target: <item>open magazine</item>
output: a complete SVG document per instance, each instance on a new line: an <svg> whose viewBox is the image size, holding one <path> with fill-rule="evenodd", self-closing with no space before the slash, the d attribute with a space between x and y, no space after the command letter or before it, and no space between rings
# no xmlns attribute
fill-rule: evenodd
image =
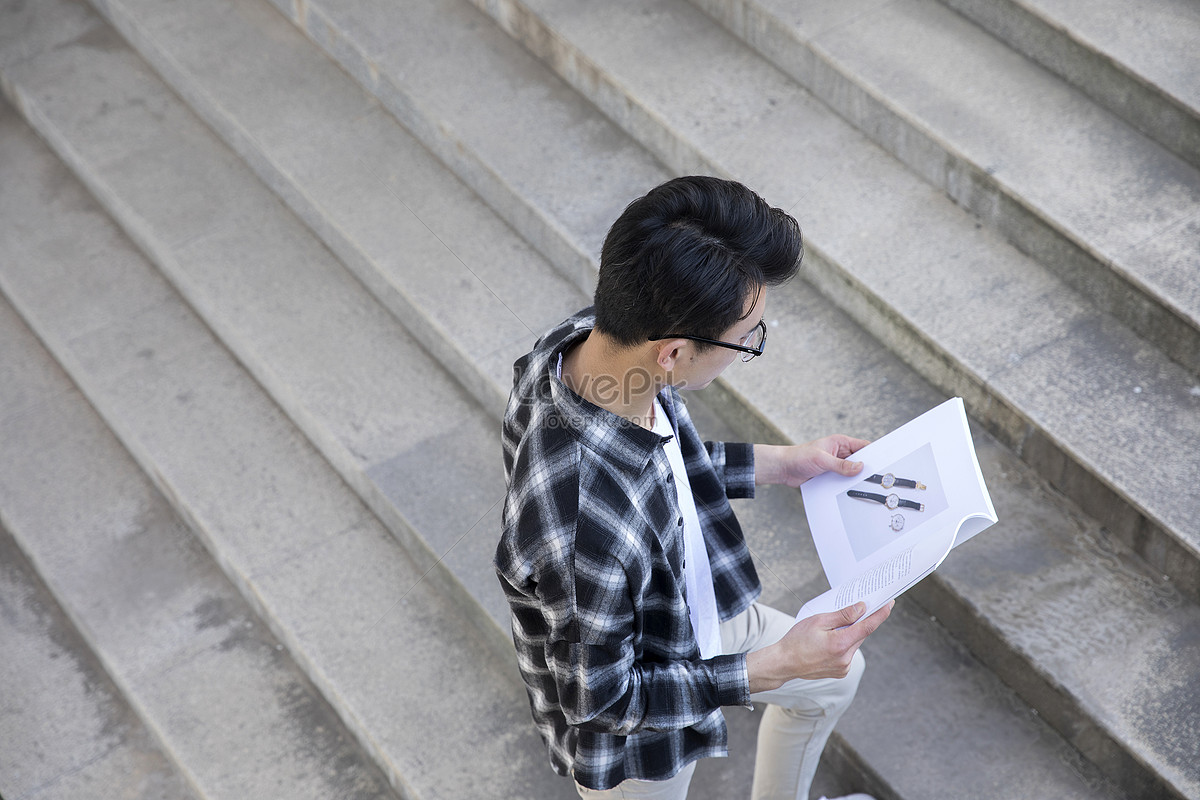
<svg viewBox="0 0 1200 800"><path fill-rule="evenodd" d="M858 451L853 458L864 463L864 469L854 478L827 472L804 483L801 490L812 536L828 581L833 588L805 604L797 616L798 620L818 613L832 612L863 600L869 615L934 571L952 549L998 521L975 454L962 399L954 397Z"/></svg>

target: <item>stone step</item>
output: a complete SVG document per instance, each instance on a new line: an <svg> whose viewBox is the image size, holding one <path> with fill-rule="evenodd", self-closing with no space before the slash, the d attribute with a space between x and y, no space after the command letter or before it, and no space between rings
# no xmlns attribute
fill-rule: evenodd
<svg viewBox="0 0 1200 800"><path fill-rule="evenodd" d="M96 4L114 26L313 232L483 405L499 416L505 403L512 362L532 345L536 335L561 319L558 309L584 306L584 295L503 222L369 95L264 2L223 2L170 6L138 0L111 0ZM229 59L229 52L245 54L245 58Z"/></svg>
<svg viewBox="0 0 1200 800"><path fill-rule="evenodd" d="M1189 490L1196 465L1185 455L1200 442L1200 390L1196 378L968 216L685 2L663 2L653 10L627 3L558 5L509 25L603 109L679 172L700 170L733 175L755 187L776 204L796 211L809 236L808 280L944 392L964 396L973 415L1069 496L1099 518L1183 590L1200 597L1200 532L1190 523L1200 504ZM450 145L488 162L489 172L525 182L556 119L529 107L523 119L541 119L537 126L509 124L511 109L491 115L473 87L496 78L496 64L485 61L477 76L462 74L472 62L453 56L459 52L496 54L497 42L469 39L481 25L447 3L414 4L401 10L369 3L310 3L298 22L411 129L454 132ZM559 83L514 69L504 74L510 89L491 103L497 107L517 96L548 97ZM607 188L589 184L586 175L545 159L540 168L556 191L573 184L576 197L591 197ZM442 93L407 77L410 71L448 76ZM1180 445L1166 454L1142 433L1149 428ZM654 53L662 69L645 69L635 54ZM580 220L567 207L557 225L567 231ZM538 211L539 218L555 218L561 199ZM603 233L583 230L573 236L579 242ZM877 223L868 231L857 221L866 217ZM618 41L607 33L629 29ZM431 21L419 14L445 12Z"/></svg>
<svg viewBox="0 0 1200 800"><path fill-rule="evenodd" d="M270 0L371 94L499 215L589 296L594 288L596 263L605 232L630 199L671 176L657 160L623 132L595 113L594 106L557 78L466 3L438 0L409 3L401 7L376 1L332 6L310 2L299 8L287 0ZM581 158L581 154L603 154L599 159Z"/></svg>
<svg viewBox="0 0 1200 800"><path fill-rule="evenodd" d="M163 553L119 559L168 513L147 514L128 479L110 491L87 491L123 473L89 459L103 444L55 409L60 392L25 393L33 410L46 409L35 427L28 412L6 443L48 428L62 438L64 480L112 508L80 511L64 501L48 510L44 498L54 475L37 450L4 464L26 482L4 514L13 535L47 549L34 562L60 560L82 574L112 577L117 596L80 598L133 654L164 669L131 674L126 689L137 679L185 702L186 714L176 721L200 741L178 760L184 770L236 784L227 796L354 796L336 781L355 774L357 760L337 751L336 724L344 727L401 797L427 799L495 796L562 797L564 784L544 769L546 754L528 722L528 706L512 663L495 658L495 626L484 632L441 591L436 573L415 562L162 277L140 256L52 155L6 112L2 129L6 177L2 189L0 290L13 303L187 527L169 524ZM116 127L107 138L94 126L75 145L100 144L125 174L155 173L154 128L123 127L120 98L148 107L170 126L172 98L139 93L136 82L112 68L130 55L111 32L96 26L82 40L53 51L63 61L40 60L43 97L73 102L103 83L85 118L108 102ZM347 291L309 283L305 276L328 266L328 253L315 244L284 267L273 261L277 286L260 289L287 306L290 288L323 300L326 321L369 328L372 309L341 305ZM197 236L221 238L220 224L190 216L196 198L217 187L235 215L247 211L234 200L246 186L205 184L199 178L211 165L178 140L166 166L193 165L192 207L175 207ZM426 452L447 444L410 396L372 398L378 422L408 417L414 446ZM204 749L222 728L193 721L199 713L229 713L252 740L223 758ZM222 679L236 706L231 712L199 693L218 658L252 662L250 674ZM263 234L248 238L245 257L258 259L282 245L267 208L238 220ZM322 736L280 748L273 758L281 772L299 759L296 788L254 787L276 774L263 750L305 730ZM215 577L198 582L174 571L172 558L188 567L215 562L242 599L216 594ZM288 659L272 645L279 641L315 690L304 693L276 673ZM438 409L475 408L450 381L441 378ZM417 388L438 384L438 372L396 362ZM423 358L414 339L397 337L376 343L405 357ZM243 258L229 249L208 264L217 271ZM320 342L301 340L314 360L314 372L322 366ZM467 488L458 498L465 505L487 485ZM260 333L269 338L272 316L262 315ZM353 385L363 392L375 376L366 373ZM195 143L211 135L193 120ZM383 784L363 791L364 796L386 796ZM248 277L235 300L256 290ZM243 766L256 773L239 782L234 776ZM340 282L364 293L344 271ZM51 510L63 519L38 522ZM305 685L292 668L291 683ZM272 721L272 702L283 716Z"/></svg>
<svg viewBox="0 0 1200 800"><path fill-rule="evenodd" d="M1072 82L1096 100L1196 166L1200 166L1200 61L1197 57L1195 44L1200 35L1200 11L1187 0L1144 0L1134 7L1116 0L996 0L942 0L1019 51Z"/></svg>
<svg viewBox="0 0 1200 800"><path fill-rule="evenodd" d="M695 0L696 4L893 155L1089 298L1097 307L1114 316L1192 372L1200 373L1200 260L1194 244L1200 233L1200 172L1058 77L935 0L844 2L822 14L800 15L786 0ZM1183 57L1182 69L1191 61L1200 76L1200 57Z"/></svg>
<svg viewBox="0 0 1200 800"><path fill-rule="evenodd" d="M0 513L13 537L0 539L0 549L29 556L3 560L5 576L33 572L49 587L25 593L14 613L26 623L6 641L3 663L16 669L30 691L7 681L0 723L13 737L5 735L3 791L6 797L197 797L205 799L259 797L395 797L379 770L355 743L335 714L124 450L8 304L0 300L0 409L0 434L8 456L0 465ZM25 154L12 146L14 119L6 108L0 121L0 150L6 163ZM4 261L23 260L33 272L42 266L12 242L13 228L4 224ZM6 182L2 203L6 213L15 201L39 201ZM81 242L82 258L107 256L103 242ZM87 279L88 264L76 264L77 276Z"/></svg>
<svg viewBox="0 0 1200 800"><path fill-rule="evenodd" d="M934 739L945 753L957 748L966 759L969 747L986 747L998 764L1008 764L1012 770L1018 762L1031 784L1053 787L1061 797L1096 796L1091 785L1076 774L1082 768L1073 762L1072 751L1032 714L1013 715L1011 709L1021 704L987 670L945 640L944 634L926 618L910 617L910 623L896 625L902 641L927 643L927 650L921 656L900 662L891 661L885 650L871 657L883 660L879 678L863 712L867 721L859 725L856 740L840 739L833 751L862 778L864 773L881 788L881 797L962 796L964 793L980 797L1014 796L996 788L978 775L961 777L951 762L940 762L940 767L888 757L894 736L870 721L881 707L896 719L919 714L922 710L935 705L934 692L943 697L951 693L959 699L954 707L974 709L966 715L971 719L987 719L987 725L964 728L951 718ZM400 357L394 350L420 360L416 341L393 339L394 347L361 348L359 340L346 332L363 327L379 342L382 329L376 325L378 318L366 310L366 305L350 304L361 310L351 325L335 310L340 304L337 296L350 288L335 288L335 283L308 283L316 272L297 268L289 276L289 285L301 299L313 305L290 307L291 314L269 313L266 297L279 290L273 285L260 285L240 262L255 264L271 260L268 250L277 247L283 237L269 235L269 227L264 224L265 214L246 215L236 206L229 212L256 230L268 230L263 243L255 244L256 238L248 234L241 239L245 251L235 258L212 259L234 268L223 277L231 282L236 271L241 282L240 291L227 290L220 303L215 300L216 294L200 304L205 310L207 323L216 330L224 331L232 349L244 360L261 366L260 377L265 382L271 375L293 378L288 400L291 415L306 420L306 430L315 431L316 421L336 431L309 432L311 438L322 443L324 451L337 433L353 429L356 414L352 400L361 393L373 393L369 384L398 369L406 374L415 374L403 365L387 359ZM25 110L44 124L46 134L77 162L75 166L85 172L93 189L127 225L152 212L152 204L138 200L136 187L121 187L117 171L106 173L104 181L98 175L101 165L90 164L84 157L90 140L113 140L98 135L94 128L78 140L63 130L52 130L53 123L64 121L31 101L31 97L56 95L64 108L89 120L91 108L104 107L107 113L117 118L108 122L120 130L149 130L146 119L133 126L133 119L122 116L120 97L131 98L128 105L150 104L164 124L179 122L163 99L154 93L144 94L146 86L137 83L138 90L118 80L111 64L90 63L73 76L84 83L79 92L69 91L67 77L57 81L53 92L47 88L40 94L22 91ZM461 466L462 454L485 452L495 442L494 420L488 420L482 410L468 404L458 408L453 399L457 390L433 370L414 371L421 376L415 383L443 393L437 399L445 416L454 416L462 438L452 439L438 436L436 427L419 431L418 445L432 443L443 450L456 450L457 455L439 452L435 469L426 471L443 486L459 486L456 499L471 503L473 497L486 495L489 490L487 474L480 478ZM154 422L150 445L156 445L154 474L160 476L160 483L172 480L170 494L182 503L190 495L177 485L186 482L188 474L204 468L203 464L191 466L192 460L184 455L188 451L187 442L173 442L174 446L165 446L162 434L154 434L169 427L172 430L190 430L192 426ZM332 399L307 385L316 381L295 372L295 358L289 351L302 351L308 359L315 359L313 344L294 323L285 322L290 316L308 325L322 328L322 334L336 328L338 334L324 341L330 351L321 362L322 374L335 381L342 390ZM195 144L203 138L199 132L181 138L183 145L171 158L165 150L155 159L175 164L191 164L200 175L216 175L222 172L221 161L204 158L204 148ZM409 493L395 492L389 497L405 509L419 508L423 494L427 504L445 506L444 493L437 492L428 474L415 474ZM259 452L263 435L231 437L237 441L253 441L252 454L238 454L241 459L252 458L258 469L240 470L241 474L256 474L258 471L271 472L264 464L296 464L298 457ZM195 520L201 530L215 530L219 533L248 528L260 547L269 539L270 520L232 527L222 518ZM146 387L147 392L161 387L161 395L168 399L193 393L188 399L205 398L201 386L230 383L229 378L213 381L211 378L189 387L174 386L166 375L151 383L168 385ZM941 685L927 684L918 691L896 693L891 682L894 676L914 671L921 675L945 675ZM788 540L808 549L791 559L809 574L806 582L811 585L820 581L810 543L790 537ZM295 636L283 637L295 652L306 653L300 662L321 661L321 653L309 654L309 646L325 651L325 658L330 658L328 642L315 636L316 642L301 642L298 646ZM173 278L192 287L190 294L203 298L212 288L202 288L215 279L170 268ZM413 402L413 396L395 395L389 400L374 400L381 415L388 416L393 403L409 414L422 405ZM139 240L189 240L179 230L146 231L147 223L132 226L140 231ZM226 203L247 194L257 207L270 205L256 195L247 183L231 183L225 195ZM213 511L213 494L204 505L211 514L230 513L236 507L239 493L226 486L220 497L229 497ZM317 500L309 495L295 500L299 505L290 520L307 520L320 515L311 508ZM97 382L119 395L112 401L122 403L121 392L132 392L142 376L134 373L114 388L102 379ZM510 768L533 781L546 771L543 763L534 768L518 760ZM356 371L328 373L341 358L354 361L361 367ZM261 316L256 324L237 327L231 320L241 317L249 319L247 308L255 308ZM268 587L249 587L263 605L269 601L267 589L284 592L276 583ZM388 571L376 563L361 567L369 576ZM130 170L139 162L130 156L113 158ZM786 586L783 594L776 588L775 595L787 601L799 595ZM321 259L309 251L307 258L290 259L288 263L303 264ZM469 575L461 583L473 590L486 585L480 580L471 580ZM472 569L465 561L454 561L457 552L448 557L454 569ZM112 41L104 38L103 53L110 56L118 50ZM245 400L220 403L222 408L247 408ZM460 535L462 550L473 548L472 537ZM778 525L794 525L794 507L790 517L778 517ZM391 444L399 441L398 434L387 432L380 436ZM353 683L339 685L341 691L357 695ZM202 452L212 449L211 436L203 436ZM196 215L202 210L192 207L181 216L184 220ZM167 408L158 415L169 415L177 403L163 402ZM270 618L284 619L284 611L273 609ZM720 762L711 766L721 777L726 775ZM344 655L355 662L363 660L358 652ZM311 403L303 414L297 397ZM11 70L7 82L10 87L20 89L19 82L13 82ZM479 752L481 763L496 763L488 760L488 752ZM133 351L149 349L136 342L129 347ZM514 701L523 704L519 689L514 689ZM208 429L217 423L207 418L201 429ZM339 571L340 575L357 574L351 567ZM480 596L479 607L487 608L490 601ZM103 350L107 342L99 342L88 347ZM780 496L795 501L796 495L793 491ZM144 154L147 151L145 141L135 146ZM181 341L182 336L175 334L168 337L171 342ZM173 370L171 377L181 381L180 370ZM323 329L326 321L333 319L333 329ZM376 674L386 670L383 665L374 664ZM109 92L93 96L100 88L110 87ZM188 375L199 381L204 377L191 375L197 370L187 370ZM146 294L117 289L123 295ZM770 515L771 507L764 503L762 513ZM378 430L388 431L389 425L378 423ZM91 36L88 42L93 46L100 36ZM721 781L713 780L705 783L716 787ZM743 764L749 748L741 750ZM233 176L223 176L225 183L234 180ZM395 511L389 516L394 520L401 513ZM444 462L450 472L439 471ZM1040 743L1031 751L1031 740ZM458 512L442 510L442 516ZM815 593L799 587L799 593ZM56 53L65 53L70 48L60 48ZM172 189L170 183L157 191ZM235 561L232 554L222 561ZM51 64L41 64L49 73ZM709 797L728 796L728 794L711 794ZM97 404L106 407L108 404L98 399ZM232 501L233 509L223 511ZM305 282L292 286L301 277ZM207 535L216 541L216 532ZM169 221L159 221L165 226L170 227ZM134 338L133 330L124 335ZM527 718L520 721L528 728ZM757 509L745 512L753 516ZM69 60L70 55L56 55ZM286 620L276 623L284 627Z"/></svg>
<svg viewBox="0 0 1200 800"><path fill-rule="evenodd" d="M1103 719L1105 708L1094 708L1091 689L1075 672L1088 666L1095 655L1085 648L1072 659L1064 659L1065 669L1028 675L1031 661L1035 666L1040 655L1025 647L1016 659L1008 658L1006 677L1026 695L1035 698L1048 692L1064 694L1070 699L1054 708L1060 728L1074 731L1077 742L1094 757L1103 762L1124 763L1120 756L1124 746L1118 742L1127 734L1128 720L1118 719L1115 727L1105 721L1098 725L1088 716L1097 711ZM886 363L887 354L863 335L840 315L820 312L820 298L811 295L808 302L813 308L785 311L774 319L785 322L784 329L803 330L806 337L827 337L835 342L853 342L842 350L828 355L820 363L801 365L805 369L824 374L835 374L845 366L866 360L874 364ZM897 366L881 372L885 382L890 379L893 387L901 387L906 399L899 403L894 395L889 401L867 408L849 390L843 397L829 400L824 408L812 416L821 418L819 425L810 438L844 425L834 412L844 420L846 415L837 409L856 405L857 424L872 426L895 424L936 402L937 395L908 371ZM983 652L993 651L993 657L1004 663L1006 652L1005 636L1014 630L1018 638L1024 633L1019 615L1027 613L1028 608L1017 609L1017 619L1003 619L995 623L982 620L987 635L981 636L971 630L975 621L969 599L957 595L958 590L952 586L942 592L952 598L940 600L968 639L973 635ZM1071 522L1068 514L1050 502L1036 499L1033 505L1037 512L1028 515L1044 527L1046 518L1053 518L1057 536L1050 548L1080 548L1072 540L1079 528ZM997 472L1014 475L1011 487L1005 486L1013 497L1003 508L1012 507L1019 516L1028 502L1030 480L1016 463L993 443L986 445L998 454L992 457L998 465ZM1130 609L1114 610L1104 623L1119 629L1126 613L1136 614L1146 600L1144 591L1139 593L1137 580L1145 580L1134 566L1128 581L1136 598ZM177 90L184 95L195 93L218 98L231 90L218 81L211 78ZM1113 562L1111 556L1104 559L1092 558L1081 574L1092 575L1097 584L1108 586L1112 583L1107 576ZM1001 548L990 552L984 562L994 564L997 573L1004 574L1003 564L1020 563L1020 552ZM1156 640L1171 636L1181 621L1187 621L1188 607L1184 602L1182 616L1156 629ZM230 118L221 125L233 129L253 130L244 120L244 116L231 111L221 111ZM480 603L491 611L494 619L504 624L504 611L483 594L479 596ZM254 37L262 41L281 41L287 36L271 29L259 29ZM147 32L156 28L148 13L138 15L139 27L145 40L151 38ZM263 56L265 60L296 65L296 58L268 50ZM205 29L201 18L192 17L175 25L192 32ZM319 186L298 182L291 191L296 194L319 194ZM330 163L338 164L337 140L333 139L321 148L322 153L329 152ZM1012 585L1012 592L1023 592L1051 573L1047 572L1031 576L1027 585ZM272 87L271 94L287 105L288 90L284 84ZM1070 614L1071 598L1066 594L1056 599L1065 614ZM253 162L270 160L270 147L264 145L260 154L248 159ZM485 307L477 310L482 322L501 311L497 306L490 311ZM302 86L324 83L302 74L294 77ZM225 35L218 29L201 37L208 41L221 40ZM800 507L794 505L781 519L797 519ZM309 168L314 174L326 172L315 157ZM1123 662L1112 662L1112 669L1128 671L1131 666ZM329 435L316 431L309 434L316 440L327 440ZM177 67L176 81L186 77L188 73L183 67ZM470 578L482 575L486 568L463 581L469 588L476 584ZM163 52L172 52L160 35L158 48ZM254 129L253 141L265 141L269 138ZM796 553L779 553L779 560L796 559ZM328 214L338 216L336 202L330 201ZM781 522L762 521L762 527L781 526ZM1032 535L1039 530L1026 520L1025 525ZM298 411L293 414L298 418L309 418L308 412ZM478 553L478 563L486 563L486 553ZM487 380L487 368L480 368L481 380ZM355 196L361 191L343 191L344 196ZM341 423L332 419L327 422L332 429ZM361 235L371 239L369 231L364 226ZM363 480L349 475L346 479L353 483ZM812 552L802 556L812 565ZM782 415L784 419L795 414L785 409ZM319 229L333 227L322 223L314 226ZM494 391L501 394L505 388L500 384ZM561 314L571 311L574 307L564 307ZM251 354L246 359L254 361L259 358ZM821 590L813 585L811 595ZM788 433L793 435L800 432L793 428ZM459 249L451 240L451 250ZM968 609L967 614L959 610L964 606ZM325 104L337 108L337 102ZM875 432L880 433L888 428L884 427ZM781 435L777 426L775 436ZM436 317L436 308L430 312ZM274 146L285 148L283 143Z"/></svg>
<svg viewBox="0 0 1200 800"><path fill-rule="evenodd" d="M470 400L457 394L440 370L412 364L404 343L412 340L295 217L173 94L98 16L89 35L105 48L60 46L5 72L21 107L89 189L223 339L233 342L236 355L344 477L365 499L435 579L456 596L464 596L450 567L470 548L455 545L459 536L489 514L497 516L504 483L499 459L453 463L454 441ZM431 264L421 257L431 249L428 232L418 226L418 235L396 249L415 256L398 267L415 271ZM414 437L441 443L447 471L431 470L410 447ZM446 485L490 486L478 496L446 508L427 499L441 496ZM488 588L493 612L504 602L488 565L469 579ZM316 424L327 408L341 415L332 429ZM258 338L259 350L238 350L235 345L249 334ZM321 298L323 317L310 318L309 298ZM378 375L367 371L362 362L382 353ZM269 242L253 260L245 255L253 240ZM454 281L439 290L453 298ZM418 499L427 501L424 510L409 507ZM351 395L341 387L361 384ZM412 534L412 525L423 531L425 538Z"/></svg>
<svg viewBox="0 0 1200 800"><path fill-rule="evenodd" d="M0 709L0 796L25 800L73 800L80 797L123 797L135 800L196 797L128 703L7 531L0 527L0 637L5 655L0 660L0 682L6 694ZM13 341L0 343L6 363L13 354Z"/></svg>

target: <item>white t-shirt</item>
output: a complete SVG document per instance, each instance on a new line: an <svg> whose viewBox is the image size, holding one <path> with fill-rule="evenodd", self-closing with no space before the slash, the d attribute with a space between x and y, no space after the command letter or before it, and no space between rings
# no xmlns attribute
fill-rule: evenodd
<svg viewBox="0 0 1200 800"><path fill-rule="evenodd" d="M690 620L703 659L711 658L721 653L719 626L720 622L717 610L710 563L691 488L686 472L678 438L657 398L654 402L655 418L653 432L664 437L673 437L664 446L671 466L677 490L681 515L684 521L684 574Z"/></svg>

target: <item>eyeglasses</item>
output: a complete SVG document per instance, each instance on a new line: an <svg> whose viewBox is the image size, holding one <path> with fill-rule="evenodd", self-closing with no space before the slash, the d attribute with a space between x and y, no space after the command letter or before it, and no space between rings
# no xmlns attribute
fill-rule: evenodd
<svg viewBox="0 0 1200 800"><path fill-rule="evenodd" d="M651 342L656 341L677 338L681 338L701 342L742 352L741 361L747 362L762 354L765 348L767 329L764 321L760 320L757 326L743 339L738 343L733 343L696 336L681 334L671 334L649 338Z"/></svg>

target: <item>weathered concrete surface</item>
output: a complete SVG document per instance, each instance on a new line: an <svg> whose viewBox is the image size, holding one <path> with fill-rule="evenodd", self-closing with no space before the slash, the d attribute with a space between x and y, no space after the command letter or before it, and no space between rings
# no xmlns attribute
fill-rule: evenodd
<svg viewBox="0 0 1200 800"><path fill-rule="evenodd" d="M284 795L311 798L388 796L384 777L356 746L327 705L144 476L10 308L0 305L3 352L3 409L18 408L0 419L8 457L0 466L0 515L57 599L66 608L85 639L54 618L59 652L30 652L36 637L7 640L5 663L16 670L4 723L19 726L23 743L5 751L14 790L19 776L42 778L10 796L61 796L72 787L83 796L163 796L193 788L205 799ZM30 656L52 661L65 653L58 675L48 669L41 677L59 684L26 694L15 689L32 679ZM84 761L54 765L90 747L96 752ZM170 766L153 750L152 740L168 754ZM83 714L82 704L91 705L91 718ZM3 153L14 155L5 136ZM30 720L37 707L47 713ZM43 738L54 731L61 741Z"/></svg>
<svg viewBox="0 0 1200 800"><path fill-rule="evenodd" d="M1200 265L1193 246L1200 205L1200 173L1063 80L1034 64L939 2L916 0L881 5L873 0L838 5L838 16L798 14L791 4L769 0L707 0L702 7L882 147L1071 284L1101 310L1113 315L1191 371L1200 370L1200 287L1192 279ZM1200 69L1200 59L1181 57L1178 70Z"/></svg>
<svg viewBox="0 0 1200 800"><path fill-rule="evenodd" d="M0 706L0 795L31 800L72 799L82 797L125 797L134 800L166 800L195 796L123 697L6 530L0 529L0 640L3 644L0 672L4 693Z"/></svg>
<svg viewBox="0 0 1200 800"><path fill-rule="evenodd" d="M1146 0L1133 9L1117 0L1090 1L1068 0L1030 0L991 2L976 0L947 0L947 4L963 13L1020 52L1084 89L1089 95L1196 166L1200 166L1200 62L1196 57L1195 42L1200 33L1200 18L1194 5L1184 0Z"/></svg>
<svg viewBox="0 0 1200 800"><path fill-rule="evenodd" d="M660 164L616 127L596 114L590 103L556 78L465 3L415 3L400 7L384 2L355 3L334 7L309 2L302 9L282 0L273 4L328 52L472 189L582 289L589 294L594 283L594 265L606 228L628 201L667 177Z"/></svg>
<svg viewBox="0 0 1200 800"><path fill-rule="evenodd" d="M5 144L25 173L5 188L44 198L65 229L45 225L47 207L5 199L6 207L25 210L5 217L22 235L5 234L3 242L20 242L23 257L3 259L0 287L27 315L136 458L204 542L224 571L284 645L363 749L396 787L425 798L499 795L553 797L562 794L563 782L542 768L546 755L527 721L529 711L510 663L495 663L491 642L438 590L435 577L413 565L396 541L149 265L112 231L111 225L24 129L8 117ZM170 642L225 656L221 642L245 643L246 657L282 659L280 651L259 646L265 630L244 615L206 602L206 584L162 578L183 597L176 612L197 617L191 628L145 623L161 634L170 657ZM201 740L183 761L190 771L220 770L224 759L204 751L213 727L192 724L190 715L212 707L181 688L176 692L187 704L167 722L194 729ZM85 275L100 264L111 303L98 312ZM258 698L239 702L249 731L270 722ZM335 797L340 790L323 789L314 769L302 790ZM163 572L159 564L131 572L141 580ZM128 304L159 298L135 313L127 313ZM58 272L60 281L46 285L42 271ZM37 493L14 491L23 502L34 502ZM78 235L91 226L105 228L92 237ZM420 354L411 340L399 352ZM122 247L122 253L103 252L105 243ZM171 671L183 674L198 655ZM251 675L270 676L261 662ZM80 331L79 322L90 319L96 327ZM350 770L354 760L340 759L334 763ZM291 762L276 755L281 771ZM441 396L444 409L455 393ZM294 696L281 691L280 703Z"/></svg>
<svg viewBox="0 0 1200 800"><path fill-rule="evenodd" d="M499 414L507 398L492 387L507 380L512 361L529 347L536 335L558 320L558 308L582 303L578 291L489 210L369 95L265 3L182 5L164 8L158 3L109 2L102 7L181 94L345 264L481 402ZM487 363L489 381L470 380L476 359ZM246 52L246 59L228 60L226 52Z"/></svg>

